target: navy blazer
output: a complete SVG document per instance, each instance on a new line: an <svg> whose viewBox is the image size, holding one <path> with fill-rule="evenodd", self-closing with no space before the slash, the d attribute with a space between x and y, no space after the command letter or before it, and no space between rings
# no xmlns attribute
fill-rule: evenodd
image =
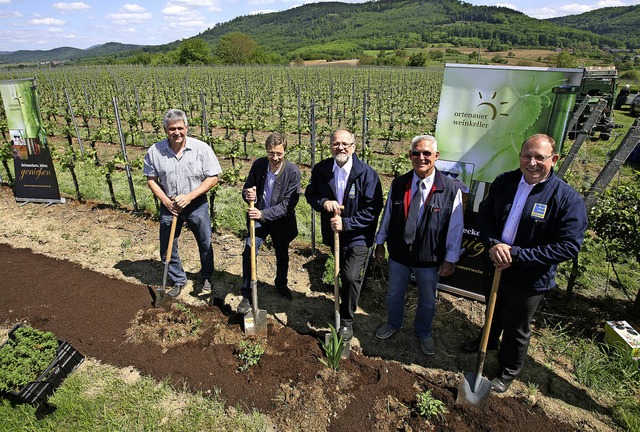
<svg viewBox="0 0 640 432"><path fill-rule="evenodd" d="M584 201L577 191L555 175L552 171L548 179L535 185L528 197L522 213L511 252L512 258L512 266L502 272L502 278L505 283L538 291L545 291L556 287L555 278L558 264L577 257L584 238L588 222ZM502 232L508 217L522 174L520 169L500 174L492 184L488 195L479 206L478 223L481 238L488 249L501 241Z"/></svg>
<svg viewBox="0 0 640 432"><path fill-rule="evenodd" d="M354 153L353 157L353 165L347 181L343 203L344 209L341 213L343 225L343 230L340 234L341 247L346 247L358 245L365 245L369 248L372 244L378 223L378 218L383 206L382 188L378 174L368 165L357 158ZM334 215L325 211L323 205L326 200L337 200L335 181L333 173L334 158L328 158L315 165L312 171L310 183L305 190L305 196L312 209L321 213L321 226L323 243L333 247L333 232L330 225L330 220Z"/></svg>
<svg viewBox="0 0 640 432"><path fill-rule="evenodd" d="M269 207L263 209L263 195L269 163L267 157L263 157L254 161L243 187L245 189L256 186L257 201L256 207L262 210L262 219L259 224L271 235L290 242L297 236L298 232L296 219L295 208L299 200L300 188L300 171L297 165L287 160L283 161L283 165L274 183Z"/></svg>

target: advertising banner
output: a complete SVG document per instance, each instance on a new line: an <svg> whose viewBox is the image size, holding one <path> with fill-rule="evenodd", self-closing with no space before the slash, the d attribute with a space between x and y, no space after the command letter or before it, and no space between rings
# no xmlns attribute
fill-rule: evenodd
<svg viewBox="0 0 640 432"><path fill-rule="evenodd" d="M441 281L440 288L474 298L484 299L482 287L484 269L482 264L484 249L479 240L480 233L476 223L478 207L496 176L519 167L519 152L524 141L530 136L537 133L546 133L554 138L560 152L570 115L573 109L583 74L583 69L495 66L446 64L436 127L436 135L442 166L437 165L441 172L452 166L464 184L463 192L465 209L465 231L463 239L464 252L453 276Z"/></svg>
<svg viewBox="0 0 640 432"><path fill-rule="evenodd" d="M38 104L35 83L35 79L22 79L24 80L4 81L0 82L0 92L4 105L14 158L15 176L15 191L16 201L58 203L65 202L60 196L55 170L47 144L46 137Z"/></svg>

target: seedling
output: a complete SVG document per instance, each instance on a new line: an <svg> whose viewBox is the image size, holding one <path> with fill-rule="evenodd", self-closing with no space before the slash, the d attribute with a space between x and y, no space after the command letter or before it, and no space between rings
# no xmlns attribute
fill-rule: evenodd
<svg viewBox="0 0 640 432"><path fill-rule="evenodd" d="M418 393L416 396L416 401L415 405L417 413L428 420L434 417L444 421L445 415L448 411L444 403L441 401L433 397L430 390Z"/></svg>
<svg viewBox="0 0 640 432"><path fill-rule="evenodd" d="M244 371L250 367L256 365L259 361L265 352L265 348L258 342L247 341L242 339L239 343L239 347L237 357L243 363L239 368L240 371Z"/></svg>
<svg viewBox="0 0 640 432"><path fill-rule="evenodd" d="M319 361L326 366L331 368L337 371L339 368L341 357L344 347L343 338L338 333L334 326L329 323L330 331L330 337L327 343L321 340L321 344L325 354L325 358L319 358Z"/></svg>

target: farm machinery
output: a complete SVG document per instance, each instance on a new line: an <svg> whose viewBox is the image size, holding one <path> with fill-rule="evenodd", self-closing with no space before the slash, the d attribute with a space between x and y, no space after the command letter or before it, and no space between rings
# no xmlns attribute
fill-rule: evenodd
<svg viewBox="0 0 640 432"><path fill-rule="evenodd" d="M617 127L613 118L613 111L618 77L616 68L612 66L599 67L591 66L585 68L582 80L580 84L574 109L567 131L567 138L574 140L581 132L593 136L599 131L599 138L603 140L609 140L613 129Z"/></svg>

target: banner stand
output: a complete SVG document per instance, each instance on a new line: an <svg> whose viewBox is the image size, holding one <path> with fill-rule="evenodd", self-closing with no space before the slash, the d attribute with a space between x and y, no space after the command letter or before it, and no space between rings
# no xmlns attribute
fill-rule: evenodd
<svg viewBox="0 0 640 432"><path fill-rule="evenodd" d="M14 162L15 180L15 196L17 202L60 203L64 203L65 199L60 197L59 189L55 169L49 149L37 98L35 78L0 82L0 94L2 98L6 114Z"/></svg>

